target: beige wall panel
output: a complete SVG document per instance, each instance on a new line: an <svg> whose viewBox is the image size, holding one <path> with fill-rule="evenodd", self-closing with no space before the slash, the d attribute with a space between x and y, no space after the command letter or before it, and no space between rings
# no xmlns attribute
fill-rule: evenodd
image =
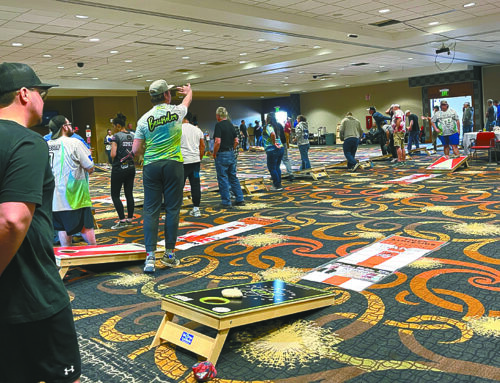
<svg viewBox="0 0 500 383"><path fill-rule="evenodd" d="M383 114L388 107L394 103L400 104L403 111L410 109L412 113L416 113L418 116L422 116L422 111L421 88L409 88L407 80L403 82L393 82L368 86L347 88L303 94L301 96L301 113L305 115L309 122L309 130L316 133L319 126L326 126L326 133L335 133L336 126L348 112L352 112L354 117L360 120L362 127L366 128L365 117L369 115L366 109L373 105ZM366 100L367 95L370 95L370 100Z"/></svg>

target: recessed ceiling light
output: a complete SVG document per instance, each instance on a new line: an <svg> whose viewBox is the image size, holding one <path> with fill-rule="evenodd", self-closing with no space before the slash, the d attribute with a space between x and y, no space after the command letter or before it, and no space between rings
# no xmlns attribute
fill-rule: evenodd
<svg viewBox="0 0 500 383"><path fill-rule="evenodd" d="M87 19L90 17L83 15L75 15L76 18L83 19Z"/></svg>
<svg viewBox="0 0 500 383"><path fill-rule="evenodd" d="M90 38L89 41L92 42L97 42L101 40L98 38Z"/></svg>
<svg viewBox="0 0 500 383"><path fill-rule="evenodd" d="M260 98L264 98L264 96L260 96Z"/></svg>
<svg viewBox="0 0 500 383"><path fill-rule="evenodd" d="M251 79L246 80L249 82L250 82L254 81Z"/></svg>
<svg viewBox="0 0 500 383"><path fill-rule="evenodd" d="M220 96L221 99L225 98L223 97L225 96Z"/></svg>
<svg viewBox="0 0 500 383"><path fill-rule="evenodd" d="M248 54L244 52L239 54L241 56L245 56Z"/></svg>
<svg viewBox="0 0 500 383"><path fill-rule="evenodd" d="M344 86L349 87L351 86L348 84Z"/></svg>
<svg viewBox="0 0 500 383"><path fill-rule="evenodd" d="M314 48L312 49L318 49L322 47L318 45L316 45L312 47Z"/></svg>
<svg viewBox="0 0 500 383"><path fill-rule="evenodd" d="M178 46L174 49L179 50L184 50L184 47L180 46Z"/></svg>
<svg viewBox="0 0 500 383"><path fill-rule="evenodd" d="M145 76L141 74L142 75L137 75L137 78L141 78Z"/></svg>
<svg viewBox="0 0 500 383"><path fill-rule="evenodd" d="M147 78L146 82L152 82L154 80L148 79Z"/></svg>
<svg viewBox="0 0 500 383"><path fill-rule="evenodd" d="M24 46L22 45L24 44L15 42L10 45L17 47Z"/></svg>
<svg viewBox="0 0 500 383"><path fill-rule="evenodd" d="M135 71L132 69L128 69L125 71L130 72Z"/></svg>
<svg viewBox="0 0 500 383"><path fill-rule="evenodd" d="M120 52L117 50L112 50L108 53L115 54Z"/></svg>
<svg viewBox="0 0 500 383"><path fill-rule="evenodd" d="M333 73L329 73L332 75L336 75L336 72L331 72Z"/></svg>
<svg viewBox="0 0 500 383"><path fill-rule="evenodd" d="M383 14L386 13L390 12L390 9L382 9L378 11L378 12Z"/></svg>
<svg viewBox="0 0 500 383"><path fill-rule="evenodd" d="M43 57L47 58L51 58L52 56L49 54L44 54Z"/></svg>
<svg viewBox="0 0 500 383"><path fill-rule="evenodd" d="M325 78L321 78L320 81L325 81L326 79Z"/></svg>
<svg viewBox="0 0 500 383"><path fill-rule="evenodd" d="M97 80L100 78L96 77L93 77L92 80Z"/></svg>
<svg viewBox="0 0 500 383"><path fill-rule="evenodd" d="M394 81L391 79L386 80L389 82L390 82Z"/></svg>
<svg viewBox="0 0 500 383"><path fill-rule="evenodd" d="M261 42L267 41L265 40L266 39L260 38L256 41Z"/></svg>
<svg viewBox="0 0 500 383"><path fill-rule="evenodd" d="M413 60L413 58L411 57L409 57L408 60Z"/></svg>
<svg viewBox="0 0 500 383"><path fill-rule="evenodd" d="M340 68L339 70L344 70L344 68Z"/></svg>
<svg viewBox="0 0 500 383"><path fill-rule="evenodd" d="M385 66L384 65L380 65L379 68L384 68Z"/></svg>
<svg viewBox="0 0 500 383"><path fill-rule="evenodd" d="M188 33L193 31L190 29L183 29L182 31Z"/></svg>
<svg viewBox="0 0 500 383"><path fill-rule="evenodd" d="M287 86L290 84L286 83L282 85Z"/></svg>
<svg viewBox="0 0 500 383"><path fill-rule="evenodd" d="M76 75L81 75L84 73L80 72L77 72Z"/></svg>
<svg viewBox="0 0 500 383"><path fill-rule="evenodd" d="M286 81L285 80L281 80L281 83L285 83Z"/></svg>
<svg viewBox="0 0 500 383"><path fill-rule="evenodd" d="M58 66L57 69L64 69L64 66Z"/></svg>
<svg viewBox="0 0 500 383"><path fill-rule="evenodd" d="M463 6L464 8L471 7L477 4L473 2L470 3L464 4Z"/></svg>
<svg viewBox="0 0 500 383"><path fill-rule="evenodd" d="M290 77L286 76L285 75L284 79L288 79Z"/></svg>
<svg viewBox="0 0 500 383"><path fill-rule="evenodd" d="M380 70L376 70L375 73L380 73L381 71Z"/></svg>
<svg viewBox="0 0 500 383"><path fill-rule="evenodd" d="M436 21L428 23L429 26L434 26L439 24L439 22Z"/></svg>
<svg viewBox="0 0 500 383"><path fill-rule="evenodd" d="M190 59L190 56L183 56L182 59Z"/></svg>
<svg viewBox="0 0 500 383"><path fill-rule="evenodd" d="M248 63L248 61L243 60L238 62L240 63L238 64L244 64Z"/></svg>
<svg viewBox="0 0 500 383"><path fill-rule="evenodd" d="M128 60L124 60L125 63L131 63L134 61L129 59Z"/></svg>
<svg viewBox="0 0 500 383"><path fill-rule="evenodd" d="M208 63L205 62L200 62L200 65L204 65Z"/></svg>
<svg viewBox="0 0 500 383"><path fill-rule="evenodd" d="M305 71L300 71L299 74L303 74L304 72Z"/></svg>

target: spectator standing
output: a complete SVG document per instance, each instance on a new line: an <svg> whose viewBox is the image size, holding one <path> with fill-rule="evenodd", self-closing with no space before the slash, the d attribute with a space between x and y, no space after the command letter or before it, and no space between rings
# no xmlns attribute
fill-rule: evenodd
<svg viewBox="0 0 500 383"><path fill-rule="evenodd" d="M291 118L287 116L287 120L285 124L284 129L285 141L283 141L285 149L286 150L290 149L289 148L290 138L292 130Z"/></svg>
<svg viewBox="0 0 500 383"><path fill-rule="evenodd" d="M240 133L242 140L241 146L244 151L246 151L249 149L247 148L248 136L247 127L244 120L241 120L241 123L239 129L240 129Z"/></svg>
<svg viewBox="0 0 500 383"><path fill-rule="evenodd" d="M184 118L182 126L181 151L184 161L184 185L187 179L189 179L193 208L189 213L192 216L197 217L201 216L200 208L201 196L200 166L205 150L205 145L202 131L192 123L194 117L189 111Z"/></svg>
<svg viewBox="0 0 500 383"><path fill-rule="evenodd" d="M493 105L493 100L489 99L487 102L486 121L485 130L488 131L492 131L493 127L494 125L495 127L496 120L496 116L495 109Z"/></svg>
<svg viewBox="0 0 500 383"><path fill-rule="evenodd" d="M94 229L94 222L91 209L91 203L89 187L89 174L93 174L94 166L90 152L80 141L71 138L74 132L71 122L65 116L59 115L50 120L49 125L52 132L52 139L48 141L49 152L52 170L55 180L55 189L52 208L54 229L58 231L59 238L61 246L71 246L73 235L80 233L87 244L92 245L96 244Z"/></svg>
<svg viewBox="0 0 500 383"><path fill-rule="evenodd" d="M31 67L18 63L1 63L0 68L0 245L1 249L0 264L0 382L80 382L81 361L70 301L65 287L58 272L53 251L52 200L54 188L54 177L50 168L48 148L42 137L28 128L41 123L45 96L52 85L42 83Z"/></svg>
<svg viewBox="0 0 500 383"><path fill-rule="evenodd" d="M419 144L420 128L418 120L418 116L414 114L412 114L410 110L406 110L405 113L408 123L408 130L409 130L407 150L409 151L412 150L412 145L414 142L417 149L419 148Z"/></svg>
<svg viewBox="0 0 500 383"><path fill-rule="evenodd" d="M238 146L238 139L234 128L228 117L227 109L221 106L217 108L216 113L217 124L215 125L214 134L215 143L214 144L213 159L214 157L221 202L223 208L232 208L230 193L230 189L236 197L234 205L239 206L244 205L244 199L240 183L236 174L236 159L234 152Z"/></svg>
<svg viewBox="0 0 500 383"><path fill-rule="evenodd" d="M260 127L260 122L257 120L255 120L255 125L254 129L255 137L255 145L258 146L263 146L262 139L262 135L263 129L261 125Z"/></svg>
<svg viewBox="0 0 500 383"><path fill-rule="evenodd" d="M392 104L393 114L391 122L394 132L394 144L398 157L398 165L404 166L406 163L406 155L404 145L404 140L406 128L405 123L405 114L401 110L399 104Z"/></svg>
<svg viewBox="0 0 500 383"><path fill-rule="evenodd" d="M471 107L469 102L465 102L463 108L463 113L462 122L463 134L468 133L473 131L473 108Z"/></svg>
<svg viewBox="0 0 500 383"><path fill-rule="evenodd" d="M292 167L290 158L288 156L288 148L286 144L284 144L286 141L286 134L284 128L280 123L276 121L277 127L278 132L276 132L280 139L284 150L283 154L282 161L286 168L288 176L288 181L293 181L294 179ZM275 116L274 114L274 118L275 120ZM291 122L290 125L291 127Z"/></svg>
<svg viewBox="0 0 500 383"><path fill-rule="evenodd" d="M350 111L346 116L341 122L340 131L340 138L343 142L343 147L344 155L347 161L347 168L353 172L357 171L359 164L355 158L355 156L359 143L361 136L362 138L363 132L359 120L353 117Z"/></svg>
<svg viewBox="0 0 500 383"><path fill-rule="evenodd" d="M297 118L297 124L295 128L296 139L300 154L301 158L301 165L300 170L303 170L311 168L310 162L308 156L308 152L310 147L309 140L309 136L308 125L306 117L300 114Z"/></svg>
<svg viewBox="0 0 500 383"><path fill-rule="evenodd" d="M284 190L281 184L281 171L280 166L282 158L283 158L284 150L279 134L279 128L274 113L272 112L267 114L266 124L263 135L264 146L267 158L267 166L273 182L271 190L276 191Z"/></svg>
<svg viewBox="0 0 500 383"><path fill-rule="evenodd" d="M166 267L176 267L180 261L175 257L174 252L177 237L180 209L182 204L184 179L183 160L181 149L182 121L186 114L193 97L190 84L176 88L184 97L180 105L171 105L171 96L170 89L174 86L167 84L166 80L160 79L151 83L149 90L153 107L140 118L137 125L133 148L133 152L137 156L144 152L143 182L144 188L144 235L147 254L144 269L144 273L155 273L155 252L157 247L158 233L158 222L163 198L165 205L165 221L164 225L165 251L161 261Z"/></svg>
<svg viewBox="0 0 500 383"><path fill-rule="evenodd" d="M108 158L108 164L112 165L111 150L111 140L113 136L112 130L108 128L107 133L107 134L104 139L105 151Z"/></svg>
<svg viewBox="0 0 500 383"><path fill-rule="evenodd" d="M132 148L135 134L125 127L126 122L126 118L123 114L119 113L112 121L115 131L115 133L111 139L111 156L112 160L111 183L111 196L116 210L118 214L119 220L111 229L117 229L131 226L134 215L135 203L133 195L133 188L136 171L134 161L134 157L132 154ZM127 204L127 218L125 218L124 207L120 197L122 186L123 186L125 196Z"/></svg>
<svg viewBox="0 0 500 383"><path fill-rule="evenodd" d="M442 110L434 114L431 120L434 131L435 129L439 134L439 138L443 145L445 156L449 156L449 149L451 145L454 154L458 157L459 153L458 147L459 141L459 137L460 123L458 115L454 110L450 108L446 100L441 100L440 106Z"/></svg>

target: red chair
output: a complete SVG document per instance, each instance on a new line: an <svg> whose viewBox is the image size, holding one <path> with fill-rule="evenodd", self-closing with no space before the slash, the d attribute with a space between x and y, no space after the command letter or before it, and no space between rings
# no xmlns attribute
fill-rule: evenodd
<svg viewBox="0 0 500 383"><path fill-rule="evenodd" d="M488 150L488 154L489 162L491 162L491 152L494 151L495 155L495 160L497 160L497 155L495 149L496 141L496 137L494 132L478 132L477 136L470 149L474 149L474 153L477 160L477 150Z"/></svg>

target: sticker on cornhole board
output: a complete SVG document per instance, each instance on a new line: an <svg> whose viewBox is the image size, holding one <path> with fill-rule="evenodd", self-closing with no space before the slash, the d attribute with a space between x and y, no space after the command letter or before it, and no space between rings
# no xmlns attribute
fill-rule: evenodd
<svg viewBox="0 0 500 383"><path fill-rule="evenodd" d="M305 275L302 279L305 280L329 284L355 291L361 291L380 281L393 273L383 270L377 270L370 268L353 265L343 264L336 259L317 268Z"/></svg>
<svg viewBox="0 0 500 383"><path fill-rule="evenodd" d="M447 242L410 238L394 235L367 246L336 260L331 261L314 269L305 275L302 279L329 284L357 291L361 291L391 274L395 271L413 262L419 258L438 249Z"/></svg>
<svg viewBox="0 0 500 383"><path fill-rule="evenodd" d="M339 259L339 262L389 271L393 272L413 262L419 258L443 246L447 242L404 237L393 235L382 240L367 246L358 250Z"/></svg>
<svg viewBox="0 0 500 383"><path fill-rule="evenodd" d="M442 156L432 164L425 169L430 170L452 170L464 163L468 158L468 156L462 156L455 158L448 158L444 156Z"/></svg>
<svg viewBox="0 0 500 383"><path fill-rule="evenodd" d="M265 218L247 217L239 220L190 233L178 237L176 247L177 250L183 250L208 243L258 228L281 221L278 219ZM163 240L158 243L159 246L165 246L165 241Z"/></svg>
<svg viewBox="0 0 500 383"><path fill-rule="evenodd" d="M54 251L56 258L70 258L92 256L115 255L146 252L144 245L133 243L128 243L126 244L96 245L90 246L81 246L59 247L55 247Z"/></svg>
<svg viewBox="0 0 500 383"><path fill-rule="evenodd" d="M393 183L406 184L410 184L422 181L436 177L440 176L440 174L413 174L411 175L392 180L386 181L383 183Z"/></svg>

